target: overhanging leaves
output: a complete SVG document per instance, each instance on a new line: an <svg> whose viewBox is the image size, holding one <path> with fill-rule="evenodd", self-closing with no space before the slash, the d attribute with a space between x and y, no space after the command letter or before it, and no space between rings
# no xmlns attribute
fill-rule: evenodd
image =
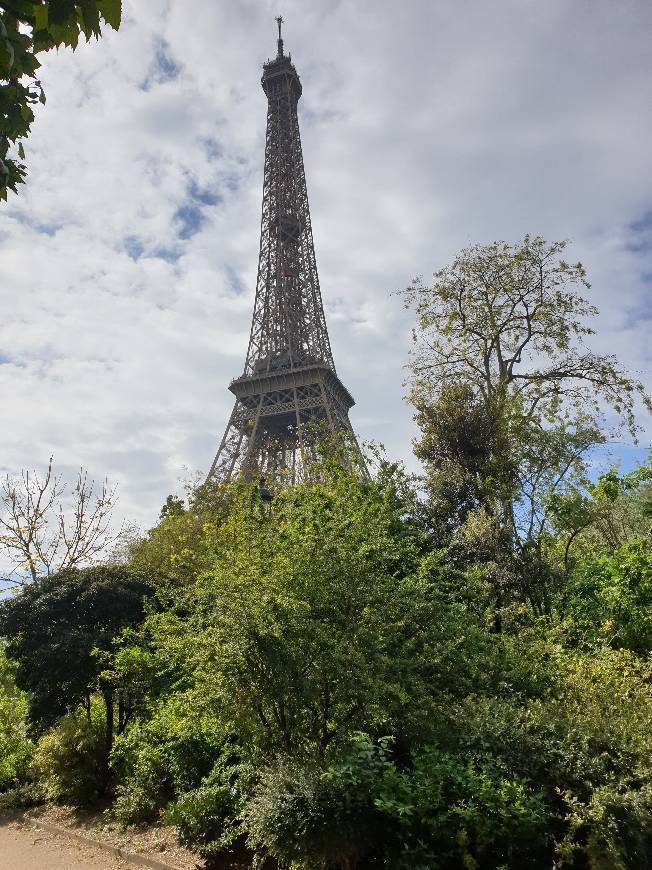
<svg viewBox="0 0 652 870"><path fill-rule="evenodd" d="M37 102L45 103L45 95L34 74L41 64L35 55L43 51L64 46L75 49L81 33L88 40L101 37L102 22L117 30L121 22L121 0L82 0L81 4L70 0L1 0L0 5L0 200L6 200L8 191L17 192L17 185L25 180L24 149L20 141L29 135L34 116L31 106ZM14 146L17 152L9 153Z"/></svg>

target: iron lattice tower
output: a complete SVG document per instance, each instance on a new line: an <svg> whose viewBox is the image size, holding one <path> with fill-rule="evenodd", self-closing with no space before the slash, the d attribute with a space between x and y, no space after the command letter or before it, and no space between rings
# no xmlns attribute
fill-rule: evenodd
<svg viewBox="0 0 652 870"><path fill-rule="evenodd" d="M355 402L336 374L322 303L315 256L297 110L302 87L291 57L284 54L281 32L282 18L278 18L278 55L263 66L262 86L268 101L260 246L255 302L244 373L228 386L237 399L208 478L226 481L240 474L249 479L259 476L296 482L309 478L309 465L315 456L317 441L327 435L330 440L349 440L357 454L357 446L347 412Z"/></svg>

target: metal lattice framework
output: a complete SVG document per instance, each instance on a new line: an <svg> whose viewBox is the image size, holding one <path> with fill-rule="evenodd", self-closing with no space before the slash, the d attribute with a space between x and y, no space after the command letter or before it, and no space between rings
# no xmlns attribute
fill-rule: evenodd
<svg viewBox="0 0 652 870"><path fill-rule="evenodd" d="M311 461L315 458L318 439L348 440L358 454L348 412L355 402L336 374L324 314L316 263L298 120L297 105L303 89L290 56L284 56L279 17L278 55L263 66L262 86L268 101L260 249L255 300L250 338L243 375L229 385L237 400L208 477L226 481L242 473L247 479L260 475L270 479L281 478L294 482L307 479Z"/></svg>

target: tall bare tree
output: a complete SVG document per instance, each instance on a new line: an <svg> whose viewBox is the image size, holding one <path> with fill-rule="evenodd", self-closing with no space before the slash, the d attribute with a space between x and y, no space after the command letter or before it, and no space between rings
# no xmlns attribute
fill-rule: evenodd
<svg viewBox="0 0 652 870"><path fill-rule="evenodd" d="M99 557L117 538L111 531L111 517L116 498L116 487L105 480L99 488L84 469L80 469L74 484L69 487L61 474L55 474L51 457L44 475L24 470L20 475L14 477L7 475L0 485L0 553L4 553L9 565L8 576L2 578L4 582L19 586L68 568L88 564Z"/></svg>

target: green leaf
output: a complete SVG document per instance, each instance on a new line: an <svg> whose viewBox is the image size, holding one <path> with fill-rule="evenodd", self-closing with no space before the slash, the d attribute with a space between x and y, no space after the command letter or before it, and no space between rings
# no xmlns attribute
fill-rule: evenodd
<svg viewBox="0 0 652 870"><path fill-rule="evenodd" d="M22 143L19 143L18 150L19 157L24 160L25 158L25 154L24 150L23 145Z"/></svg>
<svg viewBox="0 0 652 870"><path fill-rule="evenodd" d="M98 10L105 22L115 30L119 29L121 22L121 0L98 0Z"/></svg>
<svg viewBox="0 0 652 870"><path fill-rule="evenodd" d="M46 30L48 27L49 18L48 7L47 5L38 5L33 9L34 23L34 30Z"/></svg>
<svg viewBox="0 0 652 870"><path fill-rule="evenodd" d="M79 7L79 17L81 28L88 42L93 35L97 37L101 34L100 21L100 15L98 7L94 0L84 0Z"/></svg>

